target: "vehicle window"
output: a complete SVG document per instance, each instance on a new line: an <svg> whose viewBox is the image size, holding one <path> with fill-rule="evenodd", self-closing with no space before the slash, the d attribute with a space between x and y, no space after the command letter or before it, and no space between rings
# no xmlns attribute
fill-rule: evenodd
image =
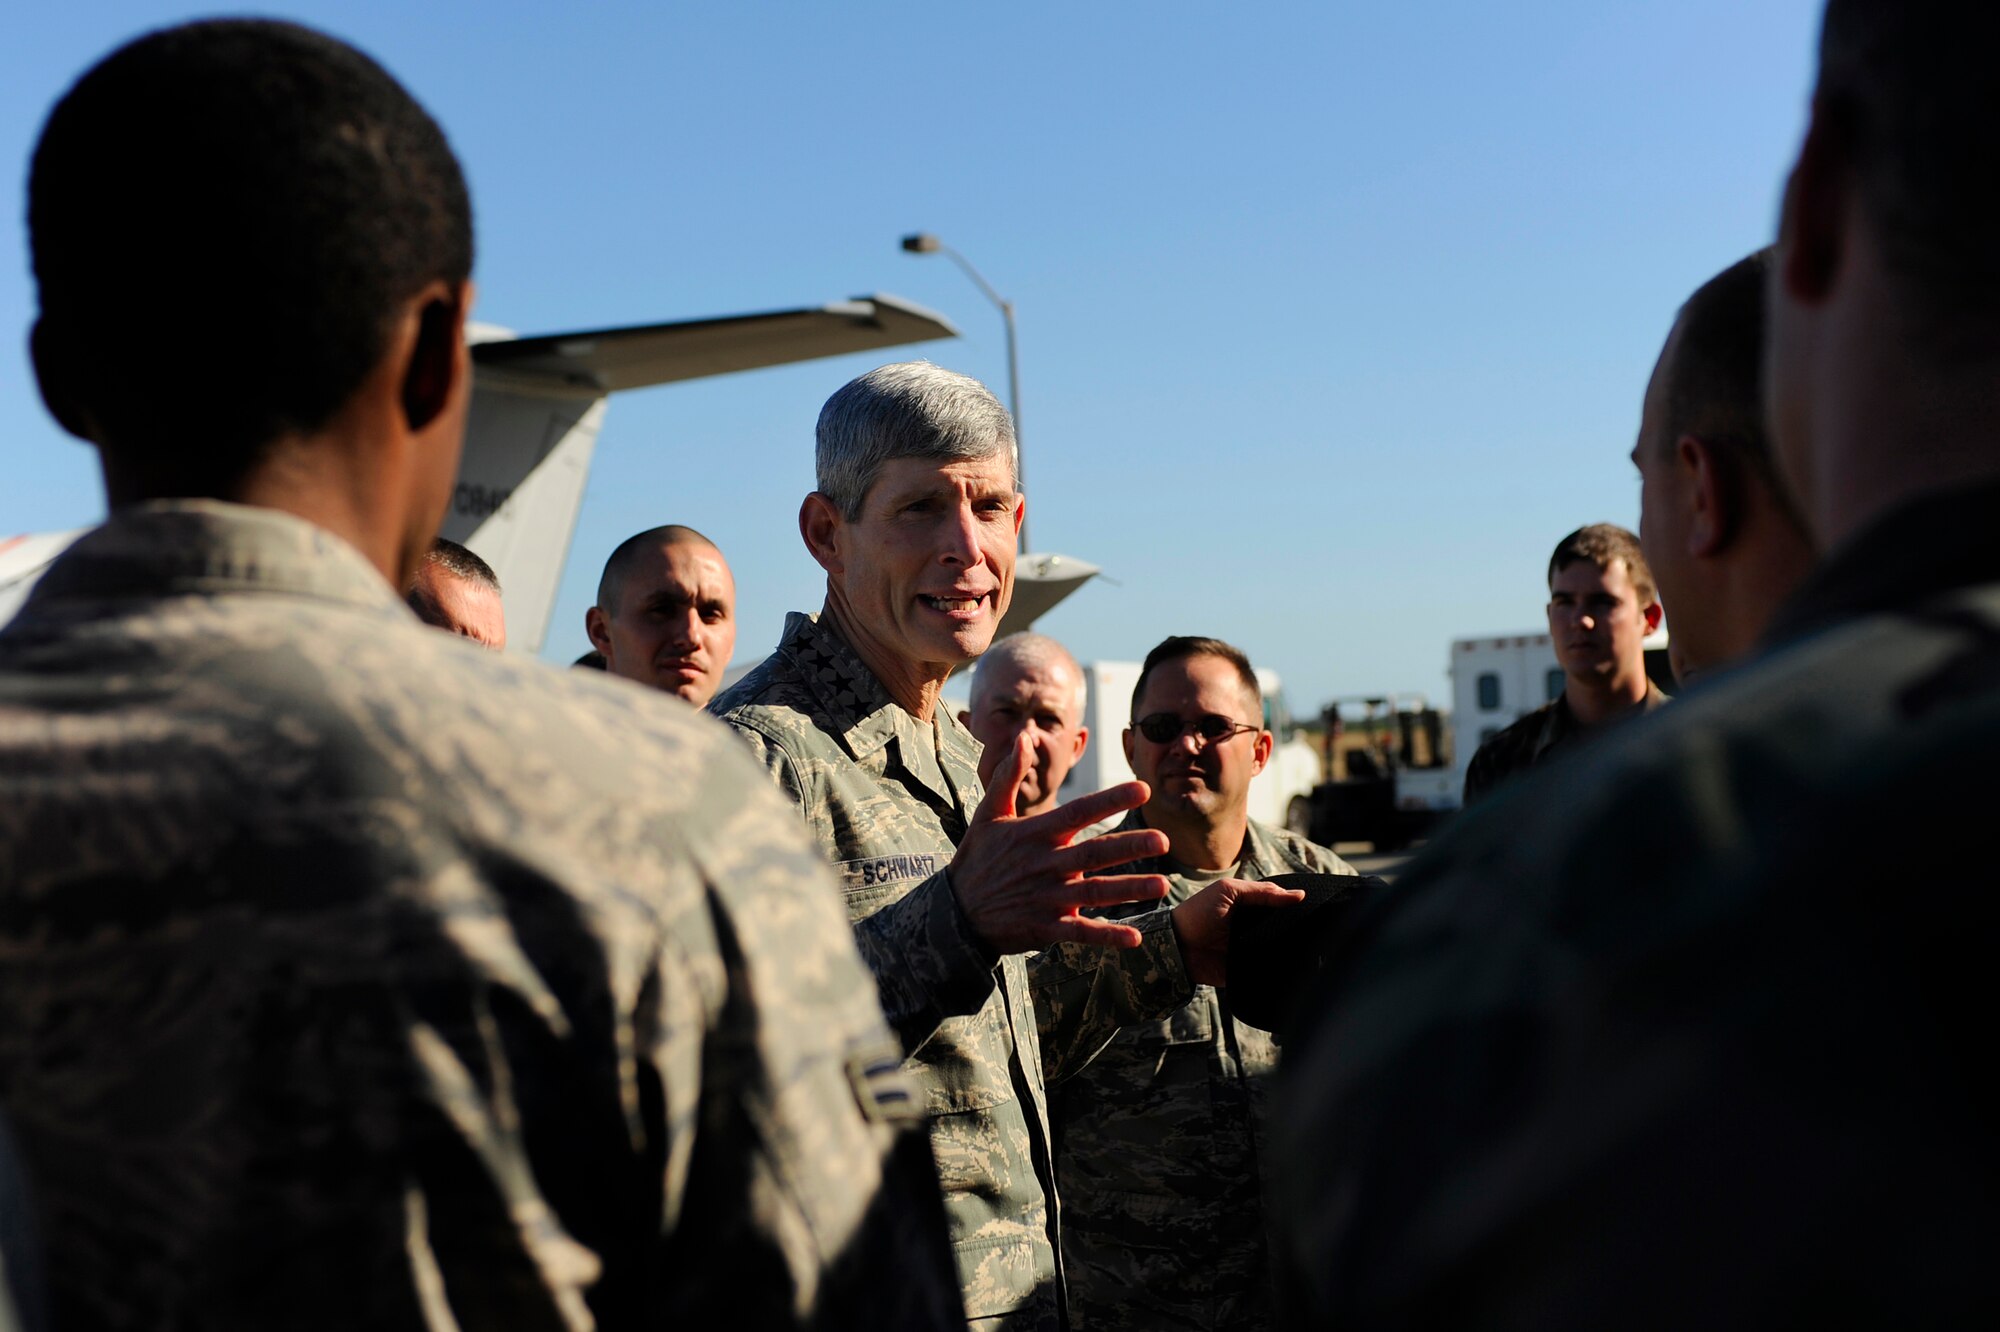
<svg viewBox="0 0 2000 1332"><path fill-rule="evenodd" d="M1489 711L1498 709L1501 705L1501 693L1499 674L1492 672L1483 672L1477 678L1477 701L1480 709Z"/></svg>

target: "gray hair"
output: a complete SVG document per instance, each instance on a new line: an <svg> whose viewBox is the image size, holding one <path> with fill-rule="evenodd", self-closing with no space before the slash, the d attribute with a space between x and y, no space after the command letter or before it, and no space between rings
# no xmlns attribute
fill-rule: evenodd
<svg viewBox="0 0 2000 1332"><path fill-rule="evenodd" d="M1082 669L1070 651L1058 641L1045 635L1025 631L1011 634L998 640L977 661L971 684L971 705L974 712L980 707L993 676L990 672L999 667L1013 666L1017 669L1043 667L1059 663L1067 666L1075 681L1074 700L1075 722L1082 722L1087 700L1087 686Z"/></svg>
<svg viewBox="0 0 2000 1332"><path fill-rule="evenodd" d="M980 381L923 361L882 366L850 381L828 399L818 418L816 433L816 477L818 490L850 521L859 518L865 497L885 464L894 459L911 458L949 462L983 460L1004 454L1016 479L1014 426L1006 409Z"/></svg>

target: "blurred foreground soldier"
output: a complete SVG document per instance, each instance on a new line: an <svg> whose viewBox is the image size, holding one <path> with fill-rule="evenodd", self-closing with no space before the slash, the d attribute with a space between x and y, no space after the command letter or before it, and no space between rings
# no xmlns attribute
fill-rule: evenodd
<svg viewBox="0 0 2000 1332"><path fill-rule="evenodd" d="M975 743L937 697L950 671L983 653L1010 601L1023 500L1015 485L1012 421L978 381L924 362L879 367L830 397L817 423L817 489L801 505L801 536L828 578L822 614L789 616L778 651L715 701L714 710L739 730L798 808L838 874L855 935L923 1091L968 1315L975 1326L1010 1332L1060 1326L1062 1306L1043 1070L1081 1061L1125 1022L1161 1016L1187 1000L1194 984L1226 973L1228 911L1239 898L1291 901L1281 890L1227 882L1176 907L1121 924L1082 917L1080 908L1159 898L1168 886L1157 876L1082 877L1167 848L1160 833L1140 831L1069 844L1077 830L1142 802L1145 788L1132 782L1024 819L1015 812L1034 742L1024 733L982 792Z"/></svg>
<svg viewBox="0 0 2000 1332"><path fill-rule="evenodd" d="M1057 1143L1057 1178L1064 1205L1063 1243L1074 1324L1080 1328L1242 1329L1271 1327L1273 1311L1261 1172L1271 1164L1264 1137L1265 1077L1275 1068L1277 1051L1270 1034L1237 1020L1226 991L1201 984L1186 1004L1160 1020L1129 1025L1057 1090L1052 1107ZM1352 875L1353 869L1327 849L1248 817L1249 783L1268 761L1274 738L1262 727L1263 703L1254 672L1241 650L1213 638L1172 637L1153 648L1142 667L1123 744L1133 772L1151 788L1147 804L1127 816L1120 831L1158 830L1168 836L1168 852L1133 866L1167 877L1169 906L1222 879L1257 880L1300 871ZM1138 908L1112 906L1103 914L1121 917Z"/></svg>
<svg viewBox="0 0 2000 1332"><path fill-rule="evenodd" d="M1661 706L1668 698L1647 678L1643 640L1659 626L1663 610L1638 540L1631 532L1611 524L1593 524L1568 535L1556 547L1548 568L1548 625L1558 663L1565 677L1564 690L1554 701L1526 715L1481 745L1468 767L1463 801L1468 807L1498 785L1595 734L1606 725Z"/></svg>
<svg viewBox="0 0 2000 1332"><path fill-rule="evenodd" d="M1992 769L2000 742L2000 398L2000 256L1983 203L2000 166L2000 85L1991 76L2000 9L1926 0L1835 0L1827 10L1811 121L1788 185L1772 272L1766 390L1780 470L1826 557L1775 618L1756 659L1472 813L1405 875L1315 997L1316 1023L1289 1049L1278 1121L1284 1286L1300 1327L1991 1327L2000 1323L1991 1258L2000 1245L2000 1143L1983 1074L1993 1021Z"/></svg>
<svg viewBox="0 0 2000 1332"><path fill-rule="evenodd" d="M1699 288L1678 314L1646 391L1639 435L1632 457L1642 479L1640 540L1668 615L1675 677L1684 683L1748 655L1780 605L1810 570L1814 555L1796 506L1781 484L1764 419L1760 383L1770 251L1766 249L1740 261Z"/></svg>
<svg viewBox="0 0 2000 1332"><path fill-rule="evenodd" d="M1018 738L1026 733L1033 748L1032 762L1022 772L1016 806L1019 817L1042 813L1055 808L1062 783L1089 743L1089 729L1083 725L1086 687L1081 669L1066 648L1048 636L1023 631L998 640L980 659L973 676L969 709L959 719L982 746L978 768L981 783L991 785L998 768L1013 752Z"/></svg>
<svg viewBox="0 0 2000 1332"><path fill-rule="evenodd" d="M959 1318L936 1197L889 1036L821 869L767 784L724 730L634 690L458 646L412 619L398 594L431 542L452 488L469 396L470 209L457 163L436 125L378 65L334 40L285 23L216 21L148 35L88 72L53 111L32 163L28 216L41 311L31 341L43 395L59 422L98 447L112 516L54 564L0 640L0 1098L33 1176L56 1326L235 1329L940 1326ZM169 341L102 336L124 309L171 310L193 325Z"/></svg>
<svg viewBox="0 0 2000 1332"><path fill-rule="evenodd" d="M586 611L586 631L609 673L676 695L700 709L715 695L732 656L736 635L734 578L719 549L702 534L684 526L666 525L631 536L610 555L600 580L597 604Z"/></svg>
<svg viewBox="0 0 2000 1332"><path fill-rule="evenodd" d="M497 575L481 557L462 545L439 536L426 553L408 585L405 599L420 620L431 626L461 635L493 650L504 650L506 642L504 611Z"/></svg>

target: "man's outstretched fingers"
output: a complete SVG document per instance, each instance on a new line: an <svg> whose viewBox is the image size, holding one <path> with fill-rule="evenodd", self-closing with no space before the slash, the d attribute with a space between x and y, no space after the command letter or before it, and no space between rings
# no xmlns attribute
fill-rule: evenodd
<svg viewBox="0 0 2000 1332"><path fill-rule="evenodd" d="M999 819L1016 817L1019 789L1025 774L1033 763L1032 739L1025 730L1015 740L1010 753L1004 757L994 773L993 778L973 816L973 822L991 822Z"/></svg>
<svg viewBox="0 0 2000 1332"><path fill-rule="evenodd" d="M1069 801L1034 817L1039 827L1047 830L1051 840L1061 841L1089 826L1112 816L1140 807L1150 797L1150 788L1143 782L1133 781L1124 783Z"/></svg>
<svg viewBox="0 0 2000 1332"><path fill-rule="evenodd" d="M1169 846L1167 836L1156 830L1145 829L1118 833L1111 833L1069 846L1056 853L1061 868L1070 873L1088 873L1137 860L1165 855Z"/></svg>
<svg viewBox="0 0 2000 1332"><path fill-rule="evenodd" d="M1067 885L1064 890L1074 901L1077 907L1095 907L1135 902L1154 901L1165 897L1171 888L1165 876L1154 874L1136 874L1088 878Z"/></svg>
<svg viewBox="0 0 2000 1332"><path fill-rule="evenodd" d="M1072 916L1057 922L1050 934L1049 943L1072 942L1118 948L1137 948L1144 938L1138 929L1115 922L1078 916Z"/></svg>

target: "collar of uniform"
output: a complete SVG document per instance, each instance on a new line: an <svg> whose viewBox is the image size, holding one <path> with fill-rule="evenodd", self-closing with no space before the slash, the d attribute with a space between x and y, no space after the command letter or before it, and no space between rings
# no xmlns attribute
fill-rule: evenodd
<svg viewBox="0 0 2000 1332"><path fill-rule="evenodd" d="M954 801L968 811L979 801L975 759L970 740L940 701L931 725L925 725L895 701L873 673L832 626L807 613L789 613L781 648L791 657L825 717L838 729L844 747L858 763L874 759L894 740L900 762L912 777L943 799ZM955 777L947 768L963 768Z"/></svg>
<svg viewBox="0 0 2000 1332"><path fill-rule="evenodd" d="M1849 619L1880 612L1914 608L1938 594L2000 581L2000 544L1992 540L1992 518L2000 508L2000 479L1928 494L1904 504L1865 528L1826 556L1779 611L1765 634L1764 647L1773 648Z"/></svg>
<svg viewBox="0 0 2000 1332"><path fill-rule="evenodd" d="M1256 820L1250 819L1247 823L1245 840L1240 850L1234 877L1254 879L1277 870L1282 865L1268 834ZM1107 874L1177 873L1176 864L1170 853L1112 867L1100 872ZM1129 812L1111 832L1143 831L1149 829L1140 807Z"/></svg>
<svg viewBox="0 0 2000 1332"><path fill-rule="evenodd" d="M27 607L46 606L76 596L97 600L116 595L160 596L235 591L269 591L384 608L403 608L399 597L377 570L349 543L305 520L274 510L202 498L150 502L119 509L101 526L82 537L53 564L29 596Z"/></svg>

